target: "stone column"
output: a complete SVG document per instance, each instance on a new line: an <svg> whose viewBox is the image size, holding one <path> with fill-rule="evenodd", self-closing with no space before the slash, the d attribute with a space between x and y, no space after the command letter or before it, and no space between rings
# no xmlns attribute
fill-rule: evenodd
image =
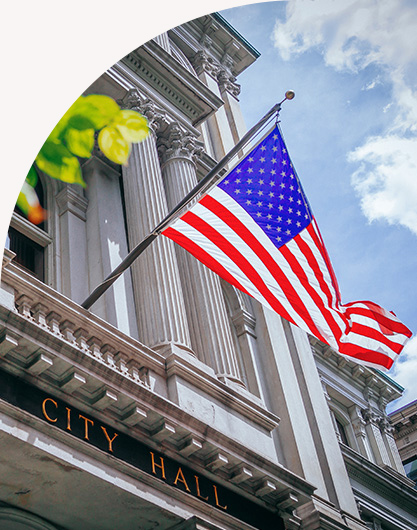
<svg viewBox="0 0 417 530"><path fill-rule="evenodd" d="M151 347L169 350L176 346L191 352L189 333L177 262L172 242L161 235L132 265L134 292L138 317L139 339ZM125 106L139 111L148 118L151 129L150 137L138 144L133 144L128 166L123 167L124 192L130 249L139 244L168 213L156 143L156 131L161 121L162 117L156 110L152 102L143 100L136 91L129 91Z"/></svg>
<svg viewBox="0 0 417 530"><path fill-rule="evenodd" d="M169 33L165 32L155 37L153 40L156 42L169 53L171 52L170 44L168 34Z"/></svg>
<svg viewBox="0 0 417 530"><path fill-rule="evenodd" d="M193 348L205 363L212 367L216 372L219 378L235 381L241 380L228 317L219 278L189 253L177 246L176 249L186 304L188 320L190 325L191 341ZM159 139L159 149L162 160L162 171L169 209L174 208L197 183L196 168L193 158L199 149L192 137L183 133L177 124L171 124L163 137Z"/></svg>

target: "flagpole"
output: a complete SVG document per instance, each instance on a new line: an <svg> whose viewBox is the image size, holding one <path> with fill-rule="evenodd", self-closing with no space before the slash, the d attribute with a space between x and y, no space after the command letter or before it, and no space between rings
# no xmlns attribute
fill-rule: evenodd
<svg viewBox="0 0 417 530"><path fill-rule="evenodd" d="M135 248L131 250L118 266L110 273L102 283L98 285L81 305L84 308L88 310L104 293L148 247L171 222L176 215L197 196L200 192L214 184L220 178L218 174L251 139L271 118L274 114L278 114L284 101L293 99L295 95L293 91L287 91L283 100L272 107L242 138L209 172L181 201L153 230L150 234L143 239Z"/></svg>

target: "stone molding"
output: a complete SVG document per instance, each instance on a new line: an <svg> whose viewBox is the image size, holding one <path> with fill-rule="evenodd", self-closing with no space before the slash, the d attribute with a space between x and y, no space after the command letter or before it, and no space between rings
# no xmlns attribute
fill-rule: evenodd
<svg viewBox="0 0 417 530"><path fill-rule="evenodd" d="M223 103L221 99L191 71L183 66L175 57L166 51L153 41L150 41L126 56L119 64L119 70L126 67L131 71L126 73L133 82L133 87L137 84L130 72L134 73L144 82L167 101L172 103L179 112L191 120L192 124L196 126L219 108Z"/></svg>
<svg viewBox="0 0 417 530"><path fill-rule="evenodd" d="M341 446L342 454L350 477L354 477L361 483L369 487L374 491L388 498L399 498L413 506L417 501L417 490L413 490L414 482L403 475L398 473L392 468L388 466L383 467L372 462L349 447L345 446Z"/></svg>
<svg viewBox="0 0 417 530"><path fill-rule="evenodd" d="M199 75L204 72L210 75L213 79L217 79L217 75L221 66L216 62L214 58L209 55L205 50L201 50L196 53L192 59L191 63L198 76Z"/></svg>
<svg viewBox="0 0 417 530"><path fill-rule="evenodd" d="M12 217L10 223L10 227L14 228L42 247L46 247L52 243L52 238L48 233L32 223L16 212L13 212Z"/></svg>
<svg viewBox="0 0 417 530"><path fill-rule="evenodd" d="M255 338L256 338L256 320L247 310L243 309L238 309L232 316L231 318L236 330L237 337L244 334L248 334Z"/></svg>
<svg viewBox="0 0 417 530"><path fill-rule="evenodd" d="M374 401L375 405L382 405L381 397L385 400L384 403L387 404L401 396L401 391L396 383L388 380L383 376L369 368L359 365L353 361L342 357L316 338L309 336L310 343L312 351L316 358L319 372L325 376L327 384L334 388L354 403L361 404L362 408L366 408L370 400ZM357 387L364 396L358 399L358 395L345 386L341 387L334 375L335 371L339 377L349 380L354 379Z"/></svg>
<svg viewBox="0 0 417 530"><path fill-rule="evenodd" d="M73 189L69 186L67 186L56 196L56 200L58 207L58 211L59 217L68 212L72 213L83 221L86 221L86 215L88 204L88 200L84 197L80 195Z"/></svg>
<svg viewBox="0 0 417 530"><path fill-rule="evenodd" d="M226 91L236 98L240 95L241 90L241 86L236 82L237 80L235 76L233 76L227 68L219 68L217 75L217 79L219 87L221 92Z"/></svg>

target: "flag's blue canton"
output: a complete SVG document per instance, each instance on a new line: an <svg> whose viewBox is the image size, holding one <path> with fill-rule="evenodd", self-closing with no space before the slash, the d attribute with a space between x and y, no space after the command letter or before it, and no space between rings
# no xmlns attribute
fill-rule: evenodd
<svg viewBox="0 0 417 530"><path fill-rule="evenodd" d="M259 225L277 247L284 245L306 227L311 221L312 216L306 199L296 176L278 128L275 129L246 157L234 168L218 186L231 196Z"/></svg>

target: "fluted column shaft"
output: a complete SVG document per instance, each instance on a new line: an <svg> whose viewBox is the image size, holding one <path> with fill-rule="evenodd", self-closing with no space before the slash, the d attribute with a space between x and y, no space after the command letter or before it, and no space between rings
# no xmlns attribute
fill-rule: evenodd
<svg viewBox="0 0 417 530"><path fill-rule="evenodd" d="M151 347L162 347L168 344L174 344L190 351L190 340L183 296L176 258L172 243L161 235L132 266L135 301L137 306L139 339ZM128 166L123 168L123 180L130 248L134 247L148 235L167 213L167 207L155 137L153 131L150 136L140 144L133 144Z"/></svg>
<svg viewBox="0 0 417 530"><path fill-rule="evenodd" d="M193 349L202 360L216 371L218 377L241 382L241 378L237 361L228 317L219 278L190 254L177 245L176 249L182 282ZM192 138L182 135L178 127L171 126L168 131L168 139L159 147L162 155L162 171L168 204L170 209L177 205L180 201L197 183L196 168L191 156L195 150Z"/></svg>

